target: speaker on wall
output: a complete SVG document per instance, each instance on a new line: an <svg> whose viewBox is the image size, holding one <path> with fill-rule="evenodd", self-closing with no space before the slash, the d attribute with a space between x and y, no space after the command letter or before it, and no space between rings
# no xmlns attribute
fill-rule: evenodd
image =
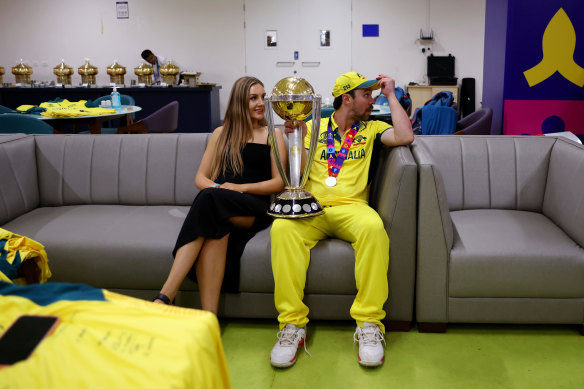
<svg viewBox="0 0 584 389"><path fill-rule="evenodd" d="M475 78L463 78L462 80L460 101L461 103L461 117L464 117L475 111Z"/></svg>

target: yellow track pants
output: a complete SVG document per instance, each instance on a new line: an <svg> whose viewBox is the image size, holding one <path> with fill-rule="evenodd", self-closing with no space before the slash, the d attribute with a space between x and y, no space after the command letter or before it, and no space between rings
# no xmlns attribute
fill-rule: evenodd
<svg viewBox="0 0 584 389"><path fill-rule="evenodd" d="M381 322L385 317L383 306L388 297L388 283L387 276L389 261L389 240L381 219L375 210L363 203L326 207L324 215L303 219L275 219L271 231L271 253L272 267L275 283L275 304L279 313L278 320L282 329L286 324L293 324L298 327L304 327L308 322L308 308L303 302L306 274L310 260L310 251L319 241L330 237L344 240L352 244L355 254L355 271L356 287L358 292L350 310L351 315L360 327L366 322L376 323L384 333L384 327Z"/></svg>

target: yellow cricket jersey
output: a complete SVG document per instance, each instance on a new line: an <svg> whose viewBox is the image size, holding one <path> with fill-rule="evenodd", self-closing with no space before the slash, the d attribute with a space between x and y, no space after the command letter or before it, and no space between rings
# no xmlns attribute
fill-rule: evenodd
<svg viewBox="0 0 584 389"><path fill-rule="evenodd" d="M74 102L71 102L66 99L60 102L42 102L39 106L46 109L46 112L41 113L42 116L55 117L64 117L87 116L101 115L106 114L115 113L116 109L98 107L94 108L89 108L85 106L86 101L82 100Z"/></svg>
<svg viewBox="0 0 584 389"><path fill-rule="evenodd" d="M337 177L337 184L333 187L329 187L324 183L328 175L327 146L326 142L329 117L321 120L317 147L307 183L305 188L316 197L323 206L350 204L359 202L367 203L369 193L368 178L374 142L385 131L391 128L391 125L381 121L371 121L361 122L361 126L355 137L351 147ZM330 119L335 140L335 150L337 155L348 132L347 130L341 140L337 125L331 115ZM312 126L311 120L307 123L308 131L305 140L305 147L309 149Z"/></svg>

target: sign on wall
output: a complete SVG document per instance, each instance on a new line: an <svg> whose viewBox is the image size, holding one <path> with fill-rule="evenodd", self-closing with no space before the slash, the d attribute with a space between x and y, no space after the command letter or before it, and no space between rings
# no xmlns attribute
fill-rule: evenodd
<svg viewBox="0 0 584 389"><path fill-rule="evenodd" d="M129 10L128 1L117 1L116 4L116 9L117 19L129 19Z"/></svg>
<svg viewBox="0 0 584 389"><path fill-rule="evenodd" d="M509 0L504 91L504 107L503 134L536 134L570 131L584 139L584 121L581 116L584 109L584 4L581 0L540 0L527 2L520 0Z"/></svg>

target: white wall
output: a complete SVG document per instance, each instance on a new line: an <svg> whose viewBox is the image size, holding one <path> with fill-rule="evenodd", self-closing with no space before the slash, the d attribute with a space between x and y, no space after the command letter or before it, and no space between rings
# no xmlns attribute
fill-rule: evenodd
<svg viewBox="0 0 584 389"><path fill-rule="evenodd" d="M455 75L458 79L459 85L463 77L472 77L476 79L477 109L482 98L483 61L485 20L485 0L353 0L352 21L353 38L352 47L352 68L370 77L384 72L395 78L398 85L404 86L411 82L423 84L428 82L426 75L428 50L423 54L421 48L429 46L433 55L446 55L451 54L456 57L455 64ZM378 38L362 37L362 24L380 24L380 34ZM419 41L420 29L426 30L433 29L434 39L431 44Z"/></svg>
<svg viewBox="0 0 584 389"><path fill-rule="evenodd" d="M33 80L55 80L52 70L62 59L76 70L83 64L86 56L99 70L97 84L105 84L110 81L105 69L116 59L127 68L126 83L136 78L132 69L141 62L140 52L147 47L156 53L176 60L183 70L202 71L201 81L220 83L223 87L220 94L222 117L232 83L245 72L244 2L249 0L128 0L130 19L117 20L115 10L115 0L0 0L0 65L5 67L4 82L15 82L10 69L22 58L34 69ZM434 30L435 38L432 48L435 55L453 54L456 58L456 77L476 77L477 101L481 102L483 63L485 0L352 0L352 38L346 48L352 52L352 68L370 77L385 72L396 78L398 85L405 85L410 81L421 83L425 81L426 59L417 40L421 28L426 29L428 24ZM363 38L361 34L362 24L380 24L380 38ZM291 22L302 20L301 16L291 15ZM80 82L80 75L73 78L74 83Z"/></svg>

